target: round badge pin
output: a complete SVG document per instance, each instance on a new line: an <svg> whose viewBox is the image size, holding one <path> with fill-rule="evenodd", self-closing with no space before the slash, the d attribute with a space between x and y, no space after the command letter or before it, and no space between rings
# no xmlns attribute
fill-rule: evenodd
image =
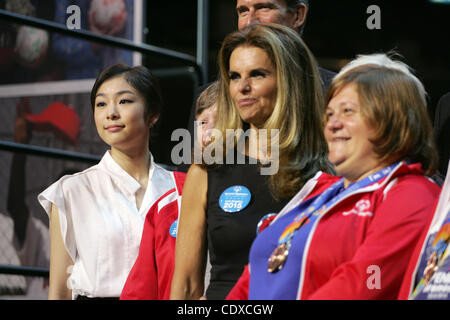
<svg viewBox="0 0 450 320"><path fill-rule="evenodd" d="M244 186L240 185L236 185L228 188L220 195L219 200L219 205L222 210L228 213L235 213L241 211L249 205L251 198L251 194L248 188Z"/></svg>
<svg viewBox="0 0 450 320"><path fill-rule="evenodd" d="M267 214L261 218L257 225L257 231L256 229L257 235L267 227L269 226L272 221L276 218L277 214L275 213L270 213L268 214Z"/></svg>
<svg viewBox="0 0 450 320"><path fill-rule="evenodd" d="M169 235L175 238L177 237L178 221L178 219L174 221L171 226L169 230Z"/></svg>

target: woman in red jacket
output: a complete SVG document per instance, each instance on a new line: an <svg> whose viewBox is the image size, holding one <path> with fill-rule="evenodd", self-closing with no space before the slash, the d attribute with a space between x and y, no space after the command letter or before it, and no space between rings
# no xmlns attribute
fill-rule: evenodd
<svg viewBox="0 0 450 320"><path fill-rule="evenodd" d="M325 135L329 148L329 158L341 179L320 172L308 182L278 215L270 225L260 233L253 243L249 257L250 263L228 297L234 299L396 299L410 256L427 222L439 193L439 187L424 176L433 174L437 165L437 155L433 141L431 125L426 108L425 91L422 84L403 63L395 61L383 54L359 57L343 68L333 81L326 98L325 123Z"/></svg>

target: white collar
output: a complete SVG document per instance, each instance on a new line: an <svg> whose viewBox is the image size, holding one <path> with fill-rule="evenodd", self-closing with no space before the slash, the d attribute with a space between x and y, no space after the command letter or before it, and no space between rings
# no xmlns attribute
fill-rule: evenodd
<svg viewBox="0 0 450 320"><path fill-rule="evenodd" d="M98 167L105 170L109 173L119 189L126 194L133 195L138 191L141 187L140 183L124 170L112 157L108 149L101 160ZM150 182L154 171L154 162L153 157L150 153L150 165L148 178L148 182Z"/></svg>

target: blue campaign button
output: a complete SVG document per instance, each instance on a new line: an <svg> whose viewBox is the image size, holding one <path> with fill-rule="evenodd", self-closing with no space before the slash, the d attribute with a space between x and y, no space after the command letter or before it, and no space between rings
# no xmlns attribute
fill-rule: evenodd
<svg viewBox="0 0 450 320"><path fill-rule="evenodd" d="M174 237L175 239L177 236L178 220L178 219L174 221L171 226L169 232L170 236Z"/></svg>
<svg viewBox="0 0 450 320"><path fill-rule="evenodd" d="M228 188L223 192L219 198L219 205L223 211L230 213L238 212L242 210L247 207L250 202L251 198L251 194L248 188L240 185L236 185Z"/></svg>

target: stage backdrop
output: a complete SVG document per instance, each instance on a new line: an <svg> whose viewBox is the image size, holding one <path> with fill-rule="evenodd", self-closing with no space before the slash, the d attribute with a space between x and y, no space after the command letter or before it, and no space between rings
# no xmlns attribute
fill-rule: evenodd
<svg viewBox="0 0 450 320"><path fill-rule="evenodd" d="M70 151L101 155L106 151L107 147L98 137L93 121L93 116L90 104L89 93L99 72L111 64L122 62L132 65L141 64L141 54L97 44L26 26L0 22L0 140L16 142ZM48 218L37 202L37 195L62 175L82 170L93 164L70 161L56 160L42 157L18 154L0 150L0 247L0 264L7 264L49 268L49 249ZM49 20L71 27L75 27L131 40L137 43L142 42L143 0L121 0L113 1L93 0L53 1L7 0L0 2L1 9ZM7 296L38 299L47 297L48 285L42 278L0 275L0 298Z"/></svg>

